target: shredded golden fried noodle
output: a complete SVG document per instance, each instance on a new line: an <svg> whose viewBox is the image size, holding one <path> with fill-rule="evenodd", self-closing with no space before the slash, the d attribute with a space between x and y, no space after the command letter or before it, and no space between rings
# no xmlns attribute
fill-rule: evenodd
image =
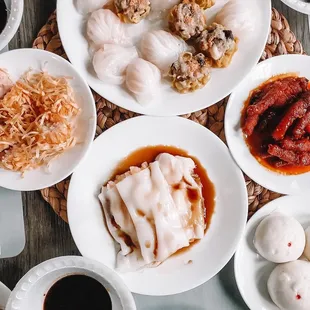
<svg viewBox="0 0 310 310"><path fill-rule="evenodd" d="M54 77L45 72L34 73L30 71L22 76L20 80L16 83L0 102L0 167L14 171L24 172L27 170L34 169L48 163L69 148L73 147L76 143L76 139L73 134L75 117L79 114L80 110L75 102L74 93L68 82L68 78L62 77Z"/></svg>

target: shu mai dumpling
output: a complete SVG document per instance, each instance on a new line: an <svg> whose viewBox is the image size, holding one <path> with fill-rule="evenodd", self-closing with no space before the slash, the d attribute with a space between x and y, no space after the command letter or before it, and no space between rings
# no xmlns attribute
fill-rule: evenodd
<svg viewBox="0 0 310 310"><path fill-rule="evenodd" d="M156 66L149 62L141 58L137 58L127 67L126 78L126 84L129 91L133 93L135 97L140 104L145 105L149 104L155 99L158 94L160 90L161 75L160 71Z"/></svg>
<svg viewBox="0 0 310 310"><path fill-rule="evenodd" d="M94 11L102 8L112 0L75 0L75 5L77 9L80 14L86 14L91 13Z"/></svg>
<svg viewBox="0 0 310 310"><path fill-rule="evenodd" d="M120 20L112 11L105 9L100 9L93 12L89 18L87 24L87 35L91 43L98 47L102 46L104 44L120 44L125 43L125 39L124 28Z"/></svg>
<svg viewBox="0 0 310 310"><path fill-rule="evenodd" d="M105 44L103 48L99 49L95 54L93 59L93 63L94 69L99 79L102 81L112 84L120 85L124 83L127 66L136 58L138 58L138 54L135 47L123 47L119 45L109 44Z"/></svg>
<svg viewBox="0 0 310 310"><path fill-rule="evenodd" d="M158 67L164 74L168 73L171 66L178 58L180 54L190 49L186 42L180 38L175 36L170 33L163 30L156 30L146 33L143 37L141 43L141 52L144 58Z"/></svg>

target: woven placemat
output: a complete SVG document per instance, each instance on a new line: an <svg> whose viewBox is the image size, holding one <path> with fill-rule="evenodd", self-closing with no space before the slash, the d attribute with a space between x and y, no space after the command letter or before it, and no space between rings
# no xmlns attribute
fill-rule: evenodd
<svg viewBox="0 0 310 310"><path fill-rule="evenodd" d="M290 27L286 18L275 9L272 9L272 19L270 31L266 47L261 59L264 60L276 55L291 53L303 54L303 48L300 42L296 38ZM132 117L136 116L137 114L118 107L93 92L97 110L97 128L96 132L97 136L115 124ZM224 115L227 99L225 99L207 109L194 113L183 116L201 124L208 128L226 142L223 127ZM67 59L67 57L62 47L62 44L59 36L56 18L56 14L53 13L39 33L33 44L33 48L43 49L57 54ZM54 210L63 220L67 222L66 201L70 177L65 180L57 184L52 187L41 190L43 198L51 205ZM269 191L245 176L247 186L249 210L248 214L250 218L259 208L268 202L280 196L280 194Z"/></svg>

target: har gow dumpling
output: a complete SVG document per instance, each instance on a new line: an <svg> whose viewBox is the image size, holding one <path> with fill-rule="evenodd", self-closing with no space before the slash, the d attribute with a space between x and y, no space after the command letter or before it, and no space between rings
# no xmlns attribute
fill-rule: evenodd
<svg viewBox="0 0 310 310"><path fill-rule="evenodd" d="M87 35L91 43L93 43L97 48L105 44L122 44L126 43L123 26L120 20L112 11L105 9L100 9L93 12L89 18L87 24Z"/></svg>
<svg viewBox="0 0 310 310"><path fill-rule="evenodd" d="M126 83L128 90L134 94L138 102L142 105L147 105L151 103L158 95L160 90L161 76L160 70L156 66L149 62L141 58L137 58L127 67L126 78Z"/></svg>
<svg viewBox="0 0 310 310"><path fill-rule="evenodd" d="M90 13L91 13L94 11L102 8L112 0L75 0L75 5L79 13L84 15Z"/></svg>
<svg viewBox="0 0 310 310"><path fill-rule="evenodd" d="M168 73L171 66L178 58L178 56L184 52L189 51L190 47L186 43L184 40L175 36L170 33L163 30L157 30L146 33L143 37L141 43L141 52L143 57L150 62L157 66L164 74Z"/></svg>
<svg viewBox="0 0 310 310"><path fill-rule="evenodd" d="M251 9L247 1L241 0L231 0L226 4L225 4L221 11L216 16L215 22L220 24L233 31L234 34L240 39L247 36L247 35L255 30L256 16L256 12L260 10Z"/></svg>
<svg viewBox="0 0 310 310"><path fill-rule="evenodd" d="M112 84L120 85L125 82L126 70L128 65L136 58L138 58L138 54L135 47L123 47L119 45L109 44L105 44L103 48L99 49L94 55L93 62L93 66L96 73L98 77L101 81L106 82Z"/></svg>

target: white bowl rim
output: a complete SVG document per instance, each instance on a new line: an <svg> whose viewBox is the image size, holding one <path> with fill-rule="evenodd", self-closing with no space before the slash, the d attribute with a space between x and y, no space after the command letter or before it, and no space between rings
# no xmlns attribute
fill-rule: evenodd
<svg viewBox="0 0 310 310"><path fill-rule="evenodd" d="M305 2L300 0L282 0L282 2L286 4L286 5L299 12L309 15L310 13L310 3Z"/></svg>
<svg viewBox="0 0 310 310"><path fill-rule="evenodd" d="M24 6L24 0L11 0L11 4L10 13L8 17L7 23L4 29L0 34L0 51L7 45L8 45L16 33L20 25L23 14Z"/></svg>
<svg viewBox="0 0 310 310"><path fill-rule="evenodd" d="M37 281L41 279L49 273L58 270L63 270L64 272L64 277L67 273L65 271L68 268L78 268L79 270L83 269L86 271L91 271L108 281L115 289L124 310L136 310L136 307L134 299L131 293L118 274L101 263L79 256L63 256L50 259L41 263L30 270L22 277L13 290L9 298L6 308L6 310L18 309L13 306L15 301L22 301L22 296L26 296L29 291L36 285ZM55 281L60 278L58 277Z"/></svg>

